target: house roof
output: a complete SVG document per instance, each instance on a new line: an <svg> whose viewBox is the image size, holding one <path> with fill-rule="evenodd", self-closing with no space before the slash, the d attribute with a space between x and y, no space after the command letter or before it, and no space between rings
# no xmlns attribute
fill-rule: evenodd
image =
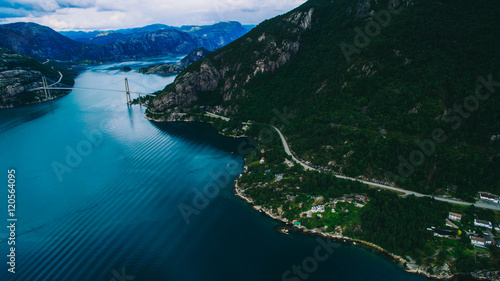
<svg viewBox="0 0 500 281"><path fill-rule="evenodd" d="M496 199L496 197L490 194L486 193L480 193L480 196L483 197L491 199Z"/></svg>
<svg viewBox="0 0 500 281"><path fill-rule="evenodd" d="M471 241L482 242L484 243L486 240L484 238L473 236L470 237Z"/></svg>
<svg viewBox="0 0 500 281"><path fill-rule="evenodd" d="M479 219L475 219L474 222L477 223L488 225L491 225L491 222Z"/></svg>
<svg viewBox="0 0 500 281"><path fill-rule="evenodd" d="M460 217L461 219L462 215L457 213L451 212L449 212L449 215L452 216Z"/></svg>

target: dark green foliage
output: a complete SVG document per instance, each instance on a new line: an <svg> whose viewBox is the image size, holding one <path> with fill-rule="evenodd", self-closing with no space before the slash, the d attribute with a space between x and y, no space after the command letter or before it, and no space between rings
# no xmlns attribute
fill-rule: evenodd
<svg viewBox="0 0 500 281"><path fill-rule="evenodd" d="M471 112L460 113L456 108L471 100L481 82L480 75L486 80L500 81L500 40L498 35L500 7L494 0L469 1L465 0L423 1L403 1L404 7L400 13L391 15L391 19L367 45L346 59L340 47L342 42L355 47L356 29L364 30L370 19L370 15L358 16L359 2L347 1L311 0L292 12L314 10L311 28L301 34L299 50L288 63L275 71L258 74L245 84L246 75L240 75L233 85L237 84L231 99L221 102L219 96L199 95L207 98L203 102L238 107L235 116L267 123L276 117L272 109L286 108L296 113L295 118L281 128L291 143L291 148L301 158L352 176L363 175L381 180L396 181L399 186L429 194L446 193L446 186L456 186L456 191L449 195L470 200L481 190L497 192L500 185L500 141L492 141L491 136L500 133L500 99L498 87L491 88L497 93L489 93L484 85L480 93L486 96ZM237 74L252 74L256 59L272 60L274 55L269 49L269 44L274 41L278 46L298 39L293 24L286 20L290 13L260 24L245 36L208 56L205 61L219 69L242 64L236 73L227 73L226 78ZM434 142L432 149L423 152L417 142L431 139L436 128L442 133L444 141ZM374 13L388 9L387 2L369 2ZM188 68L188 72L199 70L199 61ZM223 80L215 91L222 92ZM257 40L264 33L265 40Z"/></svg>
<svg viewBox="0 0 500 281"><path fill-rule="evenodd" d="M372 189L368 192L371 202L364 209L361 216L363 231L359 234L360 238L373 242L394 253L401 255L413 253L418 249L424 249L427 242L432 239L432 232L426 230L427 225L438 227L444 225L444 220L448 215L449 205L429 198L416 198L412 196L403 199L399 197L394 193ZM426 256L432 254L436 247L434 245L432 253L426 253Z"/></svg>

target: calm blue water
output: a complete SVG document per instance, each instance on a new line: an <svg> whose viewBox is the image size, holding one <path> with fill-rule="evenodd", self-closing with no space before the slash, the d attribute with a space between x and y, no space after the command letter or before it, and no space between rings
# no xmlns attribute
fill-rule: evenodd
<svg viewBox="0 0 500 281"><path fill-rule="evenodd" d="M183 280L282 280L282 274L312 257L319 244L314 237L302 235L283 235L274 230L278 223L257 212L232 193L232 182L241 170L244 158L236 152L239 141L219 136L209 125L189 123L154 123L144 119L144 107L127 108L124 93L82 90L74 90L71 94L50 102L0 111L0 178L3 183L0 204L4 226L0 228L0 280L74 280L134 280L138 281ZM370 280L382 281L399 280L425 280L425 278L408 274L391 262L362 248L344 245L339 247L324 261L318 262L307 274L307 280ZM131 65L134 70L146 63L104 65L87 69L77 79L76 86L122 90L124 77L128 77L132 91L150 92L161 89L174 79L118 72L119 66ZM8 237L7 222L7 169L17 169L16 274L7 273ZM207 202L194 202L198 190L204 190L208 186L219 193ZM187 224L178 207L194 206L199 206ZM291 273L288 280L306 280Z"/></svg>

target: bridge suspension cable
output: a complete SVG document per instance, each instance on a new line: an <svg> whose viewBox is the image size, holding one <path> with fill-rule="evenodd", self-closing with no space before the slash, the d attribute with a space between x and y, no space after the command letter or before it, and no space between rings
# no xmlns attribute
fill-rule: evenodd
<svg viewBox="0 0 500 281"><path fill-rule="evenodd" d="M30 91L44 90L44 92L47 92L46 96L50 94L48 91L53 90L70 90L74 89L93 90L99 91L118 92L124 92L123 90L109 89L100 88L84 87L77 87L65 85L61 83L58 83L63 86L61 87L49 86L46 81L44 76L42 80L42 82L43 86L27 90ZM127 86L125 92L130 94L147 95L155 96L155 94L149 93L131 91L130 92L128 87ZM128 82L127 85L128 86Z"/></svg>

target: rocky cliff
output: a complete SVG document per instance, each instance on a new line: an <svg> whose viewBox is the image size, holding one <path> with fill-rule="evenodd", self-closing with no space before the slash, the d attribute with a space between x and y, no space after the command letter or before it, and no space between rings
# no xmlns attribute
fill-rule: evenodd
<svg viewBox="0 0 500 281"><path fill-rule="evenodd" d="M68 71L63 67L56 65L42 64L30 58L5 49L0 49L0 108L11 107L30 103L39 102L69 93L67 90L52 90L47 98L43 90L33 91L29 90L42 86L42 76L47 77L48 80L58 80L61 70L66 75L64 82L72 85L75 73Z"/></svg>
<svg viewBox="0 0 500 281"><path fill-rule="evenodd" d="M161 112L167 109L171 109L175 112L181 111L200 99L204 101L208 99L212 101L219 100L223 102L231 99L240 86L247 84L251 79L259 74L273 72L288 62L299 50L302 33L311 28L314 8L303 11L295 11L288 14L275 24L281 32L280 36L266 31L268 23L261 24L246 35L223 49L215 52L202 61L194 64L176 78L175 82L164 90L158 99L153 100L148 109L152 112ZM224 108L219 106L225 113L234 111L235 107Z"/></svg>

